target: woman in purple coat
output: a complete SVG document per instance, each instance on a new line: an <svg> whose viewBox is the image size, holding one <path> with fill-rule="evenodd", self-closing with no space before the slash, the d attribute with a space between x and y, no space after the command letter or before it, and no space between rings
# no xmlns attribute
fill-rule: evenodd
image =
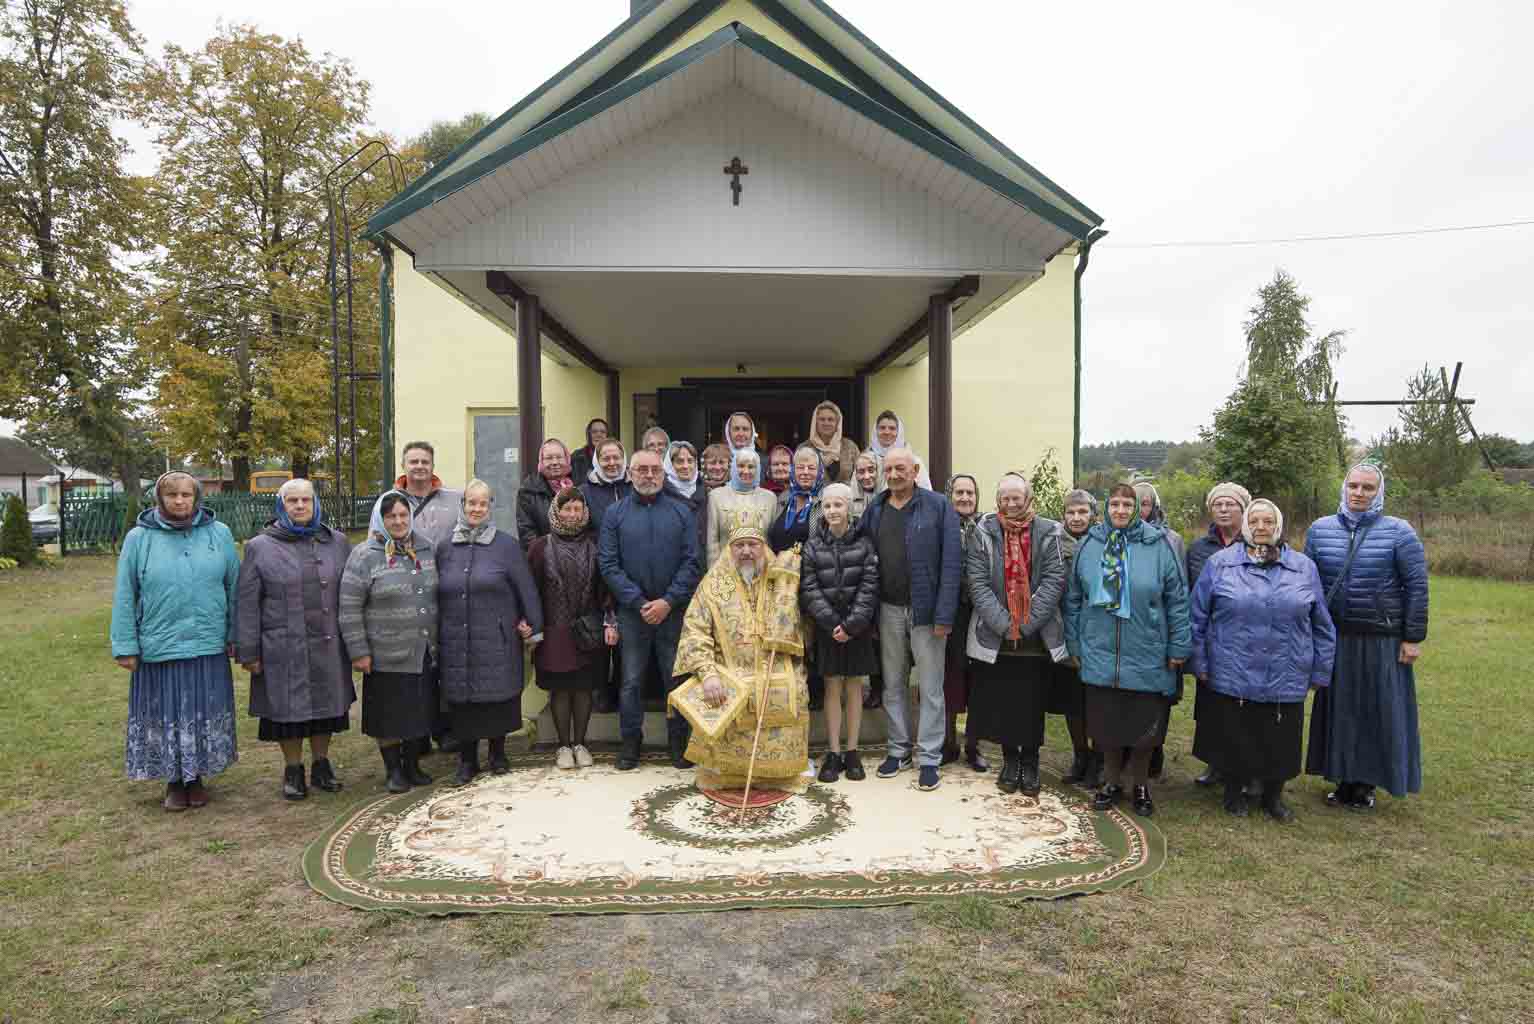
<svg viewBox="0 0 1534 1024"><path fill-rule="evenodd" d="M518 540L496 528L492 514L493 496L489 484L473 479L465 489L460 515L449 542L438 551L438 599L441 654L440 683L452 721L452 734L461 741L457 782L466 785L478 772L478 740L488 739L490 768L495 774L507 773L506 735L522 728L523 644L539 640L543 626L542 604Z"/></svg>
<svg viewBox="0 0 1534 1024"><path fill-rule="evenodd" d="M237 658L250 674L250 714L259 717L259 739L280 744L285 764L283 795L288 800L306 799L309 785L331 793L342 789L328 757L331 735L349 730L349 711L356 698L349 661L345 654L338 619L341 579L352 547L344 534L327 526L310 480L297 478L284 483L277 493L274 520L246 544L239 575L236 629ZM302 757L306 737L313 755L307 785Z"/></svg>
<svg viewBox="0 0 1534 1024"><path fill-rule="evenodd" d="M1193 645L1190 667L1208 693L1197 723L1197 746L1209 754L1209 763L1224 775L1224 809L1236 816L1247 815L1245 781L1262 780L1262 807L1274 819L1288 823L1294 815L1281 799L1284 782L1300 774L1305 697L1309 688L1330 684L1337 635L1314 561L1283 543L1283 515L1271 501L1259 498L1247 505L1242 524L1243 541L1209 557L1193 591L1191 610Z"/></svg>

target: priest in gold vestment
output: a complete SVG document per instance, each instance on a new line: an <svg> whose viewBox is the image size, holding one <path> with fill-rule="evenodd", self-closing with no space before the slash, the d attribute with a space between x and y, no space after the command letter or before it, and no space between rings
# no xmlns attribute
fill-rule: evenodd
<svg viewBox="0 0 1534 1024"><path fill-rule="evenodd" d="M798 601L800 563L798 548L775 555L766 542L766 523L759 512L745 509L730 529L728 546L705 575L686 612L673 675L701 680L703 700L712 705L723 705L729 687L743 687L749 696L737 716L712 740L695 728L685 756L695 763L698 787L714 791L744 788L749 767L752 789L802 792L808 785L809 698L804 657L804 628Z"/></svg>

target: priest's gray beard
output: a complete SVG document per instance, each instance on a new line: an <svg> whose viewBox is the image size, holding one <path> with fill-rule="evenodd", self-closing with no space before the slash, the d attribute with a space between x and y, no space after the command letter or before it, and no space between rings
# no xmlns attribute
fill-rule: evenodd
<svg viewBox="0 0 1534 1024"><path fill-rule="evenodd" d="M754 583L759 574L758 568L754 560L741 563L737 563L737 571L741 577L748 586Z"/></svg>

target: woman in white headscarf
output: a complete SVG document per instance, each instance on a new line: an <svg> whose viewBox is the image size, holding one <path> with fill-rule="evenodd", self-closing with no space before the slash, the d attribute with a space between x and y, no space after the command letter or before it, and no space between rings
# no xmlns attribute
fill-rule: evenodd
<svg viewBox="0 0 1534 1024"><path fill-rule="evenodd" d="M889 451L898 448L910 448L906 440L906 434L903 422L898 415L891 410L886 409L879 414L875 423L875 436L869 448L883 460L887 458ZM932 486L930 476L924 466L924 460L918 455L914 455L918 466L917 485L930 490Z"/></svg>
<svg viewBox="0 0 1534 1024"><path fill-rule="evenodd" d="M865 510L886 487L883 470L883 461L881 456L870 449L859 454L854 462L853 480L851 484L853 495L851 506L851 513L854 524L858 521Z"/></svg>
<svg viewBox="0 0 1534 1024"><path fill-rule="evenodd" d="M856 443L843 435L844 418L840 407L828 400L818 404L812 414L808 443L814 447L820 454L827 482L850 483L859 451Z"/></svg>
<svg viewBox="0 0 1534 1024"><path fill-rule="evenodd" d="M724 442L732 453L746 449L757 451L758 433L751 416L742 410L730 414L725 423Z"/></svg>

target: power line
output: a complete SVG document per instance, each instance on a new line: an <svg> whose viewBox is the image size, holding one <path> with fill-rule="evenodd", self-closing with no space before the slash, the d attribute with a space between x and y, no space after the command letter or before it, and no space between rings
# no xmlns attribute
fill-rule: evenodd
<svg viewBox="0 0 1534 1024"><path fill-rule="evenodd" d="M1137 249L1256 246L1405 237L1534 226L1534 219L1526 219L1482 224L1323 235L1296 236L1279 238L1230 240L1134 242L1118 243L1110 237L1101 243L1119 249Z"/></svg>

